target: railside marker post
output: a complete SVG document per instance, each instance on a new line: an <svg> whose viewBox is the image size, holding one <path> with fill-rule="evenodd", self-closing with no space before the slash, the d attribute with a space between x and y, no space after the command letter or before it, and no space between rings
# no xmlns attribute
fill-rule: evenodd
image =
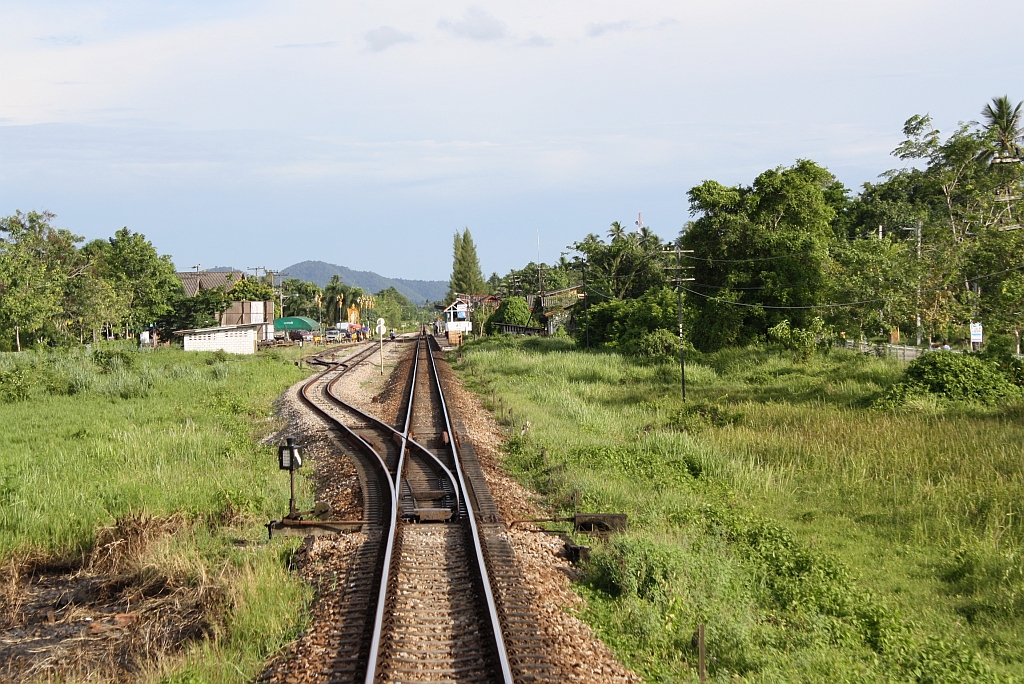
<svg viewBox="0 0 1024 684"><path fill-rule="evenodd" d="M700 684L705 684L706 680L706 659L705 636L705 625L700 624L697 631L698 649L698 660L699 680Z"/></svg>
<svg viewBox="0 0 1024 684"><path fill-rule="evenodd" d="M376 331L379 335L380 353L380 373L383 377L384 373L383 344L384 335L387 329L385 318L378 318L377 321Z"/></svg>

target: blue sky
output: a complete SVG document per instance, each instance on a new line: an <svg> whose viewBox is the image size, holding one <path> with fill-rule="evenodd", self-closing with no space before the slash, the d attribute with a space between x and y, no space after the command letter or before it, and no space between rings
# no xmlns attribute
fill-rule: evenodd
<svg viewBox="0 0 1024 684"><path fill-rule="evenodd" d="M807 157L822 163L853 189L898 164L888 153L899 141L902 122L914 113L930 113L945 132L961 120L976 119L992 95L1024 99L1024 56L1017 33L1024 22L1024 3L874 0L637 2L521 0L515 3L290 1L286 2L2 1L0 11L0 214L45 208L58 214L57 224L90 238L109 236L122 225L144 233L182 269L196 264L278 268L305 259L320 259L396 277L445 279L450 270L452 232L469 226L486 272L504 272L536 258L539 230L542 260L554 261L568 244L619 219L631 226L639 210L656 233L671 238L689 217L685 191L705 178L748 184L759 171Z"/></svg>

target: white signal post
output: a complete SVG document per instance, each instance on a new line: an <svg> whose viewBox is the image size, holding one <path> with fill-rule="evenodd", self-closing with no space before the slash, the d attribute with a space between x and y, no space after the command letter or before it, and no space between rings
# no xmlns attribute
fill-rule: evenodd
<svg viewBox="0 0 1024 684"><path fill-rule="evenodd" d="M379 335L380 353L380 372L382 376L384 374L383 343L384 336L387 330L386 322L384 318L378 318L377 321L376 331Z"/></svg>

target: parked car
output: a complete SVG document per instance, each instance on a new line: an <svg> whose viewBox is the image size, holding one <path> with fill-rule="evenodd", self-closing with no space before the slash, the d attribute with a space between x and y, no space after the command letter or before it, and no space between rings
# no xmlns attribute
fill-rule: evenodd
<svg viewBox="0 0 1024 684"><path fill-rule="evenodd" d="M312 342L313 340L313 335L311 331L305 330L291 330L289 333L289 339L293 341Z"/></svg>
<svg viewBox="0 0 1024 684"><path fill-rule="evenodd" d="M341 339L341 331L335 328L327 328L325 335L325 340L328 342L333 342L337 341Z"/></svg>

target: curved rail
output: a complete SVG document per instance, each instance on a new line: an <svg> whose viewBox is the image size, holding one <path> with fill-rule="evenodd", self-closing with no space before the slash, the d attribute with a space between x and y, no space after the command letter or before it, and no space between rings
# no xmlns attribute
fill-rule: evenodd
<svg viewBox="0 0 1024 684"><path fill-rule="evenodd" d="M486 680L514 684L513 671L534 681L524 670L539 674L545 669L531 653L524 662L520 633L523 612L505 596L507 586L521 586L521 577L512 577L506 567L511 559L492 538L496 533L487 526L490 496L480 474L471 467L476 461L468 444L469 471L464 470L458 440L428 335L421 335L416 341L403 420L399 430L346 402L333 390L343 374L376 351L373 345L339 362L315 361L329 366L303 386L302 397L313 409L341 431L360 457L370 463L364 475L378 480L383 500L375 517L380 523L363 528L370 533L360 555L364 569L356 604L347 608L352 615L339 626L341 642L327 674L331 681L359 681L368 684L390 680L422 662L425 668L418 676L430 676L432 658L450 658L447 667L472 659L475 680L486 671ZM429 611L456 609L473 620L478 627L459 627L431 646L431 617L425 622L408 611L421 600L433 603ZM432 501L446 508L455 500L449 521L411 525L421 511L444 511L417 507L421 502ZM444 594L417 595L417 583L439 582L441 576L456 603L445 603ZM335 407L354 417L351 426L333 414ZM446 540L444 550L424 544L426 538ZM453 649L450 656L430 655L432 648ZM458 630L473 629L465 635L477 634L471 647ZM315 398L328 404L319 406L310 395L318 384L323 389ZM537 626L532 622L528 640L536 644ZM405 511L405 498L411 493L414 508ZM422 431L423 444L415 440L411 430ZM503 628L503 620L511 619L509 637ZM489 573L490 562L498 562L494 578ZM428 654L418 656L411 666L409 658L416 652ZM425 350L427 359L421 363L420 356ZM448 670L449 677L460 670Z"/></svg>

